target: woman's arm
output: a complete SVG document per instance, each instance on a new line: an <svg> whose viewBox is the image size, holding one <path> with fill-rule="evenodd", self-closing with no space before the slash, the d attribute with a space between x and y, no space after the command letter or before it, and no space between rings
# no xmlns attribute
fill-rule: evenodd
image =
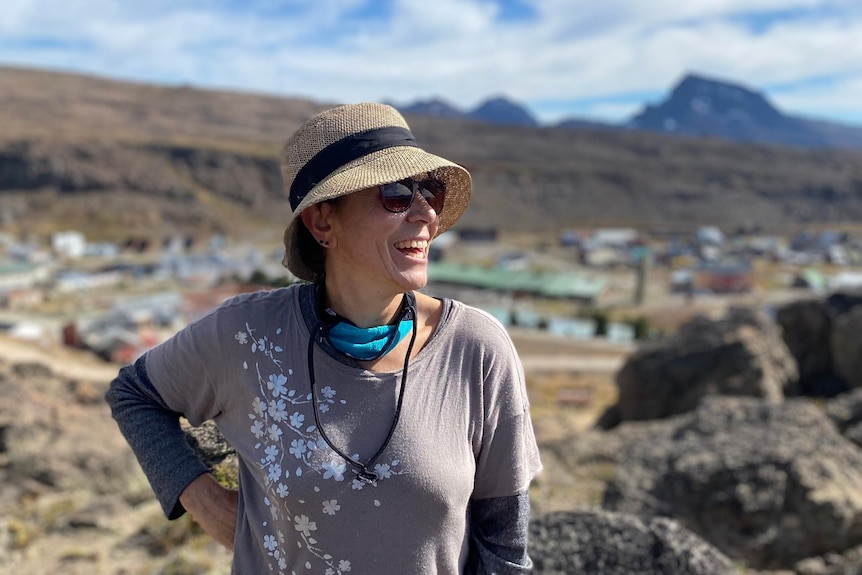
<svg viewBox="0 0 862 575"><path fill-rule="evenodd" d="M210 474L206 473L200 475L189 484L180 495L180 501L182 505L209 535L228 549L233 550L238 509L238 492L222 487Z"/></svg>
<svg viewBox="0 0 862 575"><path fill-rule="evenodd" d="M481 362L481 427L474 440L476 467L473 492L470 504L470 551L468 557L468 573L486 575L511 575L531 572L533 566L528 554L527 544L530 514L529 485L542 468L531 420L524 370L514 345L501 324L482 312L471 325L470 334L481 346L474 354Z"/></svg>
<svg viewBox="0 0 862 575"><path fill-rule="evenodd" d="M209 471L186 441L179 423L180 414L170 410L150 381L146 369L146 354L133 364L122 368L117 377L111 383L105 398L122 433L132 449L167 517L175 520L186 511L180 501L180 494L197 478Z"/></svg>
<svg viewBox="0 0 862 575"><path fill-rule="evenodd" d="M532 572L532 564L527 551L530 510L529 493L525 492L516 495L486 499L479 499L470 501L470 544L469 563L467 572L471 575L517 575Z"/></svg>

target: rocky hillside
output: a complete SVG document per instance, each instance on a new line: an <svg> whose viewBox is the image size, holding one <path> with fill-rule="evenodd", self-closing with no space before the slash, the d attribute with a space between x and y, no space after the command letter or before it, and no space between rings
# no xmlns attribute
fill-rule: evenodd
<svg viewBox="0 0 862 575"><path fill-rule="evenodd" d="M37 232L78 227L94 240L131 234L224 232L236 235L260 234L278 238L289 210L280 185L277 158L283 140L306 118L331 104L265 96L116 82L81 76L0 67L0 217L4 230ZM495 125L469 120L410 116L411 125L424 147L468 166L475 179L475 198L460 225L535 230L584 225L633 225L645 227L687 227L707 223L727 226L758 225L768 228L808 223L856 222L862 215L862 153L796 150L645 133Z"/></svg>
<svg viewBox="0 0 862 575"><path fill-rule="evenodd" d="M532 486L531 552L538 575L581 573L592 575L724 575L748 573L779 575L844 575L862 570L862 386L857 369L844 370L862 355L862 342L841 335L858 332L862 323L862 297L845 295L784 306L777 315L780 325L752 310L738 309L719 319L695 318L680 334L698 333L689 343L672 337L642 345L617 374L619 393L613 424L544 436L539 445L545 469ZM227 573L230 557L188 520L165 521L133 457L114 424L102 396L117 368L68 350L33 347L0 338L0 574ZM226 476L229 453L212 427L188 431L197 449ZM843 389L814 397L821 388L804 384L828 368L844 381ZM532 397L542 392L529 372L527 385ZM562 415L543 411L542 426ZM831 357L829 365L812 357Z"/></svg>
<svg viewBox="0 0 862 575"><path fill-rule="evenodd" d="M172 524L165 521L146 481L114 423L102 396L115 369L79 352L40 347L0 338L0 575L43 575L58 573L71 575L179 573L229 574L229 555L187 520Z"/></svg>

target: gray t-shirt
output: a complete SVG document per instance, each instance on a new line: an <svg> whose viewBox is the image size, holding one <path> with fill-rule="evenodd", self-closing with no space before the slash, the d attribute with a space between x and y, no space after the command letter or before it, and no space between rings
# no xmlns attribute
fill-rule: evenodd
<svg viewBox="0 0 862 575"><path fill-rule="evenodd" d="M233 572L239 574L460 573L468 553L468 500L508 496L525 491L541 466L530 419L522 367L508 335L500 324L484 312L447 299L442 324L409 366L401 417L388 446L373 467L379 478L374 484L358 481L351 467L323 441L315 423L308 366L309 331L299 305L299 286L236 297L148 353L146 361L152 384L170 408L184 414L194 426L212 418L239 455L240 489ZM385 443L395 412L402 372L376 373L337 360L314 345L315 395L324 432L342 452L366 462Z"/></svg>

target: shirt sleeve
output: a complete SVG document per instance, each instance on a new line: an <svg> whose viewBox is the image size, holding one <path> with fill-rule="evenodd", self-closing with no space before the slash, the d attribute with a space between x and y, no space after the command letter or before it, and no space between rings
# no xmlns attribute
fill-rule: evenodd
<svg viewBox="0 0 862 575"><path fill-rule="evenodd" d="M527 551L530 511L529 494L526 492L515 495L490 499L472 500L470 504L470 549L468 557L467 573L471 575L518 575L531 572L533 565Z"/></svg>
<svg viewBox="0 0 862 575"><path fill-rule="evenodd" d="M149 351L146 355L146 368L153 386L170 409L182 414L194 426L198 426L204 422L217 416L221 411L221 399L218 392L226 376L224 362L227 352L223 347L221 338L231 331L226 328L228 308L223 307L190 324L169 339Z"/></svg>
<svg viewBox="0 0 862 575"><path fill-rule="evenodd" d="M150 382L146 367L146 356L142 356L134 364L124 367L112 382L105 396L120 430L134 453L167 517L174 520L186 512L179 501L179 496L188 484L208 469L188 444L179 423L180 414L170 409Z"/></svg>
<svg viewBox="0 0 862 575"><path fill-rule="evenodd" d="M526 492L532 480L541 471L542 466L531 420L523 368L512 341L499 323L491 318L493 338L489 338L489 349L485 350L486 359L484 368L482 429L476 459L476 470L473 499L485 499L504 497Z"/></svg>

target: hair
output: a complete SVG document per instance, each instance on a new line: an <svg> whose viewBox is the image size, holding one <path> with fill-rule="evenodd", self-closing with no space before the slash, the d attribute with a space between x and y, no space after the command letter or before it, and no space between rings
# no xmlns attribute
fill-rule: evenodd
<svg viewBox="0 0 862 575"><path fill-rule="evenodd" d="M315 239L302 221L297 221L297 247L301 258L303 262L314 274L314 281L317 281L323 277L325 269L325 250Z"/></svg>

